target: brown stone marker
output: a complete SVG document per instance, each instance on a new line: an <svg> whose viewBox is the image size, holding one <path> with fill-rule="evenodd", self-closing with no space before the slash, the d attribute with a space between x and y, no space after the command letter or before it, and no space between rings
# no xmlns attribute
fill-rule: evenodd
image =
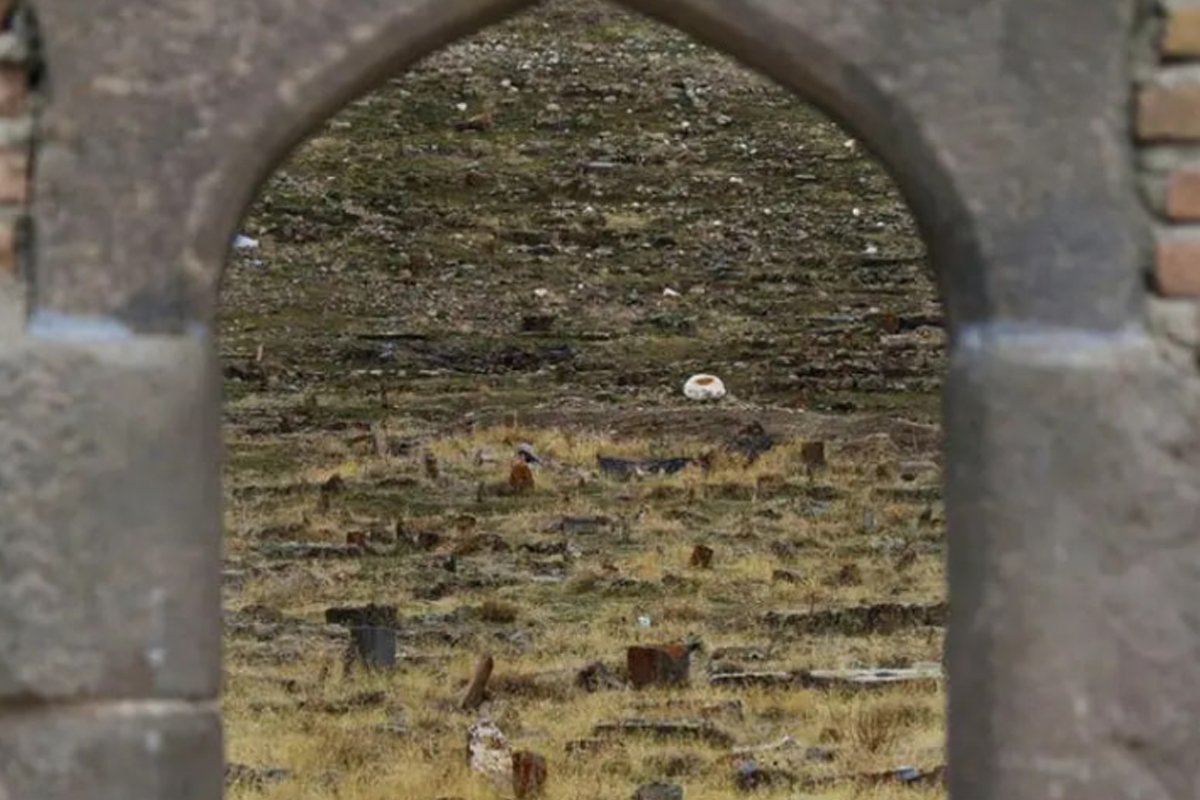
<svg viewBox="0 0 1200 800"><path fill-rule="evenodd" d="M802 463L807 467L811 469L824 468L827 464L824 441L811 441L802 443L800 456Z"/></svg>
<svg viewBox="0 0 1200 800"><path fill-rule="evenodd" d="M687 683L690 665L690 648L680 644L655 646L630 646L627 650L627 669L630 681L635 689L639 689L654 685L683 685Z"/></svg>
<svg viewBox="0 0 1200 800"><path fill-rule="evenodd" d="M693 549L690 560L690 566L702 569L711 569L714 555L714 549L705 545L696 545Z"/></svg>
<svg viewBox="0 0 1200 800"><path fill-rule="evenodd" d="M515 796L520 800L542 794L547 778L547 765L544 757L531 751L517 751L512 754L513 788Z"/></svg>
<svg viewBox="0 0 1200 800"><path fill-rule="evenodd" d="M531 469L528 463L523 460L518 458L513 461L510 468L510 473L508 481L508 486L512 493L519 494L523 494L532 491L534 487L534 477Z"/></svg>
<svg viewBox="0 0 1200 800"><path fill-rule="evenodd" d="M394 628L378 626L361 626L350 628L350 642L346 652L346 667L349 672L356 663L371 671L393 669L396 664L396 636Z"/></svg>
<svg viewBox="0 0 1200 800"><path fill-rule="evenodd" d="M486 654L478 662L470 685L460 704L460 708L464 710L473 710L479 707L483 702L488 684L494 667L494 660L490 654Z"/></svg>

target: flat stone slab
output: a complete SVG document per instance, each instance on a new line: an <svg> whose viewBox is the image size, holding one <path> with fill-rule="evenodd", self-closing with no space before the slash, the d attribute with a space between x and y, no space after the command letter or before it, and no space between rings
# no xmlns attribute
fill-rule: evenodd
<svg viewBox="0 0 1200 800"><path fill-rule="evenodd" d="M940 500L943 494L941 485L922 486L900 485L898 486L885 486L875 487L872 491L873 496L878 499L899 503L905 503L917 505L921 505Z"/></svg>
<svg viewBox="0 0 1200 800"><path fill-rule="evenodd" d="M300 560L358 558L363 556L365 551L357 545L307 542L282 542L263 545L259 550L263 557L277 559L296 559Z"/></svg>
<svg viewBox="0 0 1200 800"><path fill-rule="evenodd" d="M840 690L878 689L902 684L911 685L937 685L944 677L940 665L900 669L793 670L789 671L756 671L721 673L710 676L710 683L715 686L757 687L764 688Z"/></svg>
<svg viewBox="0 0 1200 800"><path fill-rule="evenodd" d="M836 633L847 635L889 634L904 630L925 627L941 627L947 624L949 613L948 602L930 604L910 604L884 603L816 611L769 611L763 618L764 624L771 628L798 634L813 634Z"/></svg>
<svg viewBox="0 0 1200 800"><path fill-rule="evenodd" d="M701 741L714 746L726 748L731 747L733 743L732 735L707 720L655 720L638 718L598 723L593 730L593 735L598 737L631 735L640 736L648 736L656 739L671 740L679 739Z"/></svg>

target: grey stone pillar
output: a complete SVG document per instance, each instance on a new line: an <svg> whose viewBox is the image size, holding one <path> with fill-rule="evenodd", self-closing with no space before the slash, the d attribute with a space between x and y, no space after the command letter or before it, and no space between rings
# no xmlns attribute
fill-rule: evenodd
<svg viewBox="0 0 1200 800"><path fill-rule="evenodd" d="M1193 797L1200 782L1200 692L1200 637L1200 420L1197 388L1163 358L1160 342L1140 331L1108 334L1009 330L995 325L991 333L965 332L952 359L947 388L947 502L952 620L949 627L951 796L975 800Z"/></svg>
<svg viewBox="0 0 1200 800"><path fill-rule="evenodd" d="M216 701L221 673L219 582L220 549L219 430L218 380L210 341L197 337L132 337L111 324L59 319L42 326L43 337L0 338L0 798L7 800L151 800L216 800L222 794L222 739Z"/></svg>

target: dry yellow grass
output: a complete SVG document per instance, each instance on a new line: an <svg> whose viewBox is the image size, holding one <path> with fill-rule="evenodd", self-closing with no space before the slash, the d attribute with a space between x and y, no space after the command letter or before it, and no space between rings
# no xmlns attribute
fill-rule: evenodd
<svg viewBox="0 0 1200 800"><path fill-rule="evenodd" d="M272 629L228 634L228 750L231 761L293 769L295 777L260 788L234 786L229 796L296 799L332 796L360 800L406 797L495 799L498 790L467 767L465 729L478 717L455 708L481 650L497 657L490 700L480 712L499 721L515 745L545 754L550 768L549 797L588 800L628 795L639 783L663 778L684 784L689 798L729 797L734 791L730 751L686 742L626 741L622 749L586 755L566 753L566 742L590 737L597 722L628 717L679 718L735 702L741 712L712 711L712 721L745 746L768 743L789 735L803 745L831 746L838 755L833 763L808 763L791 751L759 759L805 778L886 771L903 765L932 766L942 761L942 691L901 687L857 693L710 687L703 667L722 646L771 645L776 651L766 669L897 666L941 660L940 634L918 630L867 636L828 634L780 638L761 624L762 614L775 609L823 609L884 600L935 601L944 591L938 531L918 522L922 507L880 503L873 497L875 456L840 458L835 447L827 470L809 478L798 465L800 441L786 441L747 468L730 459L708 472L692 467L679 474L623 482L595 473L596 453L646 457L662 444L563 431L502 427L434 439L408 456L380 458L328 435L313 436L299 457L277 465L270 486L296 488L230 498L228 554L249 568L240 588L227 590L229 613L260 604L292 619ZM433 553L448 553L479 534L496 534L505 549L461 556L459 571L503 577L497 585L459 585L437 598L419 597L421 586L440 579L421 552L348 560L280 562L271 570L255 548L263 531L288 530L290 539L338 542L347 529L370 524L390 534L397 523L441 536ZM320 626L326 606L369 602L395 603L406 620L424 614L465 614L464 621L444 623L459 641L403 640L401 668L385 675L343 674L339 642ZM684 640L694 634L705 642L686 689L586 692L571 685L574 672L594 659L620 666L626 645ZM528 497L476 502L473 486L502 476L515 446L528 441L547 463L536 470L536 490ZM939 790L840 781L804 792L815 797L916 798ZM550 584L529 579L535 556L521 552L521 545L569 540L579 553L557 561L564 577ZM545 530L564 515L612 517L612 530L566 537ZM321 707L381 690L383 700L338 714ZM717 550L712 569L690 568L690 549L701 541ZM337 474L346 486L323 511L319 506L319 486ZM711 441L687 440L676 443L678 453L695 454L714 447ZM404 717L406 736L376 730L395 713ZM438 458L440 476L429 481L421 466L426 449ZM815 485L834 488L837 496L817 502L804 492ZM795 790L770 788L756 796L793 797ZM762 476L781 476L769 491L759 491ZM874 528L863 528L864 511L873 513ZM792 582L774 579L788 569ZM495 456L480 463L481 449Z"/></svg>

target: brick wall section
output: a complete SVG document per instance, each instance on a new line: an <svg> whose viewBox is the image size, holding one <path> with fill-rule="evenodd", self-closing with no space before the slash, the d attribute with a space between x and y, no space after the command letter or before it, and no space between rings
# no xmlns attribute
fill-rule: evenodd
<svg viewBox="0 0 1200 800"><path fill-rule="evenodd" d="M1163 296L1181 298L1200 297L1200 0L1157 0L1156 11L1149 23L1151 52L1146 55L1136 94L1133 127L1139 152L1144 197L1157 222L1152 287Z"/></svg>
<svg viewBox="0 0 1200 800"><path fill-rule="evenodd" d="M33 132L34 103L29 78L32 55L27 33L18 17L25 13L16 3L0 0L0 19L4 20L0 32L0 274L20 274L26 271L23 265L27 241L25 232L28 228L27 206L28 208Z"/></svg>

